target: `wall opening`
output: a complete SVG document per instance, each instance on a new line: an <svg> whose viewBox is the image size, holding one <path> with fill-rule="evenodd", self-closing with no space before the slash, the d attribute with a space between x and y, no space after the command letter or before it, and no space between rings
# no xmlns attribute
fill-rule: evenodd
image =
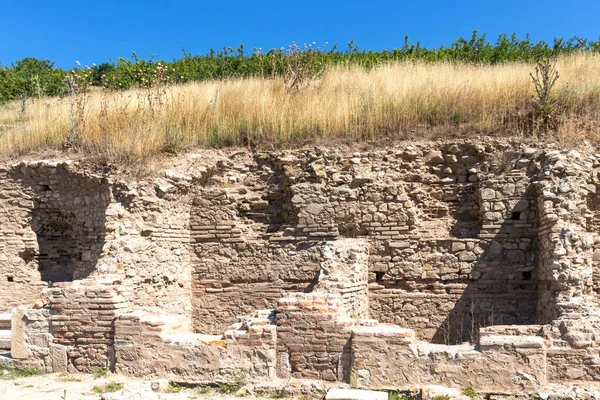
<svg viewBox="0 0 600 400"><path fill-rule="evenodd" d="M53 163L53 165L36 164L13 171L13 179L19 181L32 201L31 218L29 224L37 239L37 248L27 249L19 254L26 263L37 262L41 280L49 283L71 281L87 277L95 268L105 243L106 227L106 209L110 202L110 187L107 181L100 177L81 174L71 171L67 165Z"/></svg>
<svg viewBox="0 0 600 400"><path fill-rule="evenodd" d="M77 243L77 235L80 230L73 227L75 220L74 215L66 215L57 210L43 211L38 208L34 213L32 224L32 229L36 234L39 246L38 263L41 279L47 282L64 282L73 280L76 263L81 261L82 255Z"/></svg>

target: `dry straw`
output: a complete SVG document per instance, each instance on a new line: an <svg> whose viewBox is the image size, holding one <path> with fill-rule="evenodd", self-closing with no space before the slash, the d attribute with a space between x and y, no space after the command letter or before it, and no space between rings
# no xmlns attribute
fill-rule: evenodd
<svg viewBox="0 0 600 400"><path fill-rule="evenodd" d="M286 146L313 140L326 140L337 138L356 140L378 139L384 137L408 137L427 133L440 136L471 131L487 134L527 134L531 129L531 106L535 92L530 75L535 65L520 63L493 65L408 62L387 65L368 70L350 67L331 67L318 79L296 90L288 91L283 80L257 78L207 82L116 92L98 90L89 94L83 111L79 147L86 155L99 156L115 161L142 160L161 152L179 152L190 146L263 145ZM555 64L560 76L553 93L559 105L557 137L564 141L596 140L599 134L600 84L600 55L580 54L561 58ZM13 155L64 144L71 125L69 98L34 98L23 113L19 101L0 108L0 154Z"/></svg>

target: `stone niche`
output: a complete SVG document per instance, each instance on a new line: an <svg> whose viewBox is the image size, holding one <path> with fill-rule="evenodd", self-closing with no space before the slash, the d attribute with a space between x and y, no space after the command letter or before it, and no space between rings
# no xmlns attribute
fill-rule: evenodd
<svg viewBox="0 0 600 400"><path fill-rule="evenodd" d="M247 314L258 308L274 308L278 299L290 292L311 292L325 267L329 245L345 238L362 240L367 248L368 312L372 318L414 329L419 338L445 344L475 340L479 327L504 324L531 324L537 322L538 296L538 202L529 164L533 155L524 155L517 166L517 159L499 162L481 146L462 144L425 149L416 148L395 152L377 151L355 157L323 154L273 157L260 155L245 165L231 166L226 185L207 185L196 190L192 204L190 227L193 255L191 261L193 294L192 305L193 326L200 333L218 333L238 315ZM237 176L244 176L244 182L237 181Z"/></svg>
<svg viewBox="0 0 600 400"><path fill-rule="evenodd" d="M72 171L69 163L40 162L17 164L0 172L4 175L3 197L0 201L0 218L3 223L2 241L6 244L0 248L0 270L7 275L0 280L0 290L6 289L14 297L0 306L6 310L20 302L31 302L38 298L43 287L51 283L70 281L87 277L95 268L105 243L105 213L110 200L110 189L107 181L101 178Z"/></svg>

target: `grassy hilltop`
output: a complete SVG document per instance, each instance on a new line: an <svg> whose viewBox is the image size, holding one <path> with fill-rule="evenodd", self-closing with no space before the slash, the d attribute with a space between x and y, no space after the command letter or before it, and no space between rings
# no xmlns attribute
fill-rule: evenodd
<svg viewBox="0 0 600 400"><path fill-rule="evenodd" d="M292 146L315 140L375 140L383 138L442 137L469 133L523 135L550 135L563 141L578 142L585 139L595 142L600 136L600 42L556 40L553 46L502 36L493 45L475 33L470 41L460 39L448 48L428 49L406 43L403 48L390 51L366 52L350 45L347 51L327 50L311 45L263 52L258 48L249 56L241 49L198 56L185 55L182 59L169 62L133 59L64 71L53 67L51 62L27 59L0 70L0 154L11 156L50 147L64 146L111 161L139 161L161 152L179 152L190 146L209 146L252 145L274 147Z"/></svg>

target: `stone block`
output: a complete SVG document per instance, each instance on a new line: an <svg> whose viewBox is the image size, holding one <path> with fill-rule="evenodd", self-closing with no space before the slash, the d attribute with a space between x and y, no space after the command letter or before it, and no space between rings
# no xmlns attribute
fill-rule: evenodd
<svg viewBox="0 0 600 400"><path fill-rule="evenodd" d="M387 392L365 390L347 389L330 389L327 394L325 398L327 400L387 400L388 396Z"/></svg>
<svg viewBox="0 0 600 400"><path fill-rule="evenodd" d="M27 307L22 306L12 309L11 336L11 354L12 358L21 359L26 359L30 356L30 352L27 346L26 329L26 325L24 317Z"/></svg>
<svg viewBox="0 0 600 400"><path fill-rule="evenodd" d="M52 372L68 372L68 357L67 353L68 347L63 345L53 344L51 347L51 354Z"/></svg>

